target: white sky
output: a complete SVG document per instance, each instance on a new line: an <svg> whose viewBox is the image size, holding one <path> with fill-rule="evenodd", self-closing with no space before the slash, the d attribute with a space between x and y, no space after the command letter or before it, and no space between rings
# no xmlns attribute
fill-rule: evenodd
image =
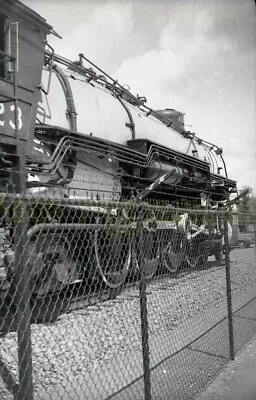
<svg viewBox="0 0 256 400"><path fill-rule="evenodd" d="M147 105L153 108L174 108L185 113L185 124L193 125L187 129L196 132L197 136L212 142L223 148L230 178L237 180L239 189L246 185L252 186L256 192L256 87L255 83L256 51L255 6L253 0L123 0L116 1L90 0L62 1L58 0L23 0L23 2L44 17L63 38L62 40L50 36L49 41L57 53L67 58L78 59L77 54L81 52L104 70L122 83L130 86L132 93L146 96L148 100Z"/></svg>

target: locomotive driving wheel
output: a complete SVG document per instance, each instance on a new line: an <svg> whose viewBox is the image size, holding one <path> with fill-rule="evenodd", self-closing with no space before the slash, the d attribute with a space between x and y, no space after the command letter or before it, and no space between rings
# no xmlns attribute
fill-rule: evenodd
<svg viewBox="0 0 256 400"><path fill-rule="evenodd" d="M192 268L196 268L199 264L201 260L201 255L198 248L191 243L188 243L187 245L187 249L185 257L185 260L189 267Z"/></svg>
<svg viewBox="0 0 256 400"><path fill-rule="evenodd" d="M29 256L28 261L31 266L32 277L31 281L32 293L37 294L37 296L42 296L46 294L60 291L65 287L77 280L76 267L73 262L63 244L56 240L51 240L45 240L43 244L39 245L31 243L29 246Z"/></svg>
<svg viewBox="0 0 256 400"><path fill-rule="evenodd" d="M145 279L149 280L152 279L156 272L160 263L160 248L158 244L158 237L156 233L152 232L148 232L145 238L144 243L145 243L145 247L143 250L144 254L143 259L144 265ZM139 248L138 250L137 246L133 246L133 257L135 265L136 270L139 271L140 267L138 258L139 252Z"/></svg>
<svg viewBox="0 0 256 400"><path fill-rule="evenodd" d="M120 287L123 283L128 274L131 262L131 242L128 233L122 230L110 231L96 229L94 235L94 247L96 267L104 283L109 287L114 289Z"/></svg>
<svg viewBox="0 0 256 400"><path fill-rule="evenodd" d="M178 270L181 266L185 258L186 250L186 246L184 236L183 234L174 234L171 239L163 250L162 255L162 261L164 266L169 272L174 273L178 271Z"/></svg>

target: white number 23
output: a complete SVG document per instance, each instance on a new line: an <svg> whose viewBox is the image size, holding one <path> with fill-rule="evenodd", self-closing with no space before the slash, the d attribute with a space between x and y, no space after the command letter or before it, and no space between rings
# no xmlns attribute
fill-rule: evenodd
<svg viewBox="0 0 256 400"><path fill-rule="evenodd" d="M20 107L17 107L17 114L18 130L20 130L21 129L23 125L22 118L22 111ZM5 122L7 122L3 119L1 119L1 114L2 116L5 112L5 108L4 103L0 103L0 126L5 126ZM15 130L15 122L12 122L15 121L15 115L12 121L11 119L10 121L9 119L9 124L11 128ZM15 105L12 104L10 107L10 111L14 113L15 111Z"/></svg>

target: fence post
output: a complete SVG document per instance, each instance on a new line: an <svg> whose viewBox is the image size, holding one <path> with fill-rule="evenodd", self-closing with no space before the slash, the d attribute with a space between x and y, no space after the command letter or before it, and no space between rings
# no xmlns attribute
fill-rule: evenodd
<svg viewBox="0 0 256 400"><path fill-rule="evenodd" d="M26 202L22 200L19 200L15 208L15 221L16 221L14 237L15 243L15 273L14 277L15 291L16 318L18 341L18 362L19 380L18 389L15 400L33 400L33 385L32 362L31 329L30 289L30 274L29 265L27 261L27 217L27 206Z"/></svg>
<svg viewBox="0 0 256 400"><path fill-rule="evenodd" d="M229 243L228 236L228 212L226 212L224 216L224 234L225 256L225 260L226 282L227 299L228 319L229 341L230 359L234 361L234 340L233 323L232 302L231 280L230 273Z"/></svg>
<svg viewBox="0 0 256 400"><path fill-rule="evenodd" d="M12 173L13 183L15 192L22 196L15 202L13 208L14 230L15 261L14 268L14 277L13 281L15 291L14 298L16 309L16 321L18 341L18 366L19 376L18 389L14 400L33 400L33 383L32 360L31 331L30 286L30 269L27 260L27 229L28 225L27 202L21 198L26 189L25 148L20 142L17 135L16 160L15 168ZM17 106L15 113L17 118Z"/></svg>
<svg viewBox="0 0 256 400"><path fill-rule="evenodd" d="M142 350L143 362L144 384L144 394L145 400L151 400L151 392L150 369L149 347L148 338L148 330L147 307L146 282L145 275L145 264L144 260L145 248L145 243L143 229L143 216L141 211L138 222L138 233L139 237L138 244L138 255L139 271L140 281L139 285L140 299L140 305L141 327Z"/></svg>
<svg viewBox="0 0 256 400"><path fill-rule="evenodd" d="M13 285L15 290L14 295L14 300L16 307L16 319L18 342L18 359L19 381L17 392L15 396L15 400L33 400L32 362L31 333L30 286L30 273L26 255L27 251L27 230L28 224L27 207L27 203L22 200L22 196L26 191L26 183L27 177L25 160L27 152L27 146L28 140L21 140L20 134L18 128L18 91L17 68L17 60L14 59L13 68L14 66L14 102L15 132L16 144L14 150L14 160L12 174L12 181L14 192L21 196L15 204L13 208L14 230L14 244L15 248L14 273Z"/></svg>

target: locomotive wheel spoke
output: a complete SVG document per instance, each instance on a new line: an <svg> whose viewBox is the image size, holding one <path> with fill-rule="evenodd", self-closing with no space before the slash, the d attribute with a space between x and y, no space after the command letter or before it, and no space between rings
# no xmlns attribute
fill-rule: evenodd
<svg viewBox="0 0 256 400"><path fill-rule="evenodd" d="M156 272L158 268L160 261L160 249L157 236L153 233L148 233L145 240L146 248L144 258L145 278L148 280L152 279ZM134 261L136 268L138 272L140 267L139 262L138 258L139 250L134 245L133 253Z"/></svg>
<svg viewBox="0 0 256 400"><path fill-rule="evenodd" d="M186 249L187 248L185 259L185 260L187 264L190 268L195 268L200 264L201 260L201 256L198 245L188 242L187 243Z"/></svg>
<svg viewBox="0 0 256 400"><path fill-rule="evenodd" d="M64 244L44 244L41 249L37 250L34 245L28 261L32 266L32 275L33 277L31 282L32 292L37 294L39 296L49 293L59 291L76 280L76 269L74 264L69 256L67 251L64 247Z"/></svg>
<svg viewBox="0 0 256 400"><path fill-rule="evenodd" d="M152 279L155 274L157 270L159 265L160 255L158 254L157 256L153 258L147 257L146 256L144 260L145 264L145 277L147 280Z"/></svg>
<svg viewBox="0 0 256 400"><path fill-rule="evenodd" d="M200 258L200 262L202 266L203 266L207 265L208 257L208 255L206 254L202 254Z"/></svg>
<svg viewBox="0 0 256 400"><path fill-rule="evenodd" d="M162 261L164 266L169 272L174 273L178 271L184 261L186 248L185 245L183 238L177 237L173 237L167 245L163 250L162 255Z"/></svg>
<svg viewBox="0 0 256 400"><path fill-rule="evenodd" d="M196 268L198 265L201 259L201 256L199 255L188 254L190 253L186 254L186 262L189 266L191 268Z"/></svg>
<svg viewBox="0 0 256 400"><path fill-rule="evenodd" d="M94 235L94 246L96 267L104 283L109 287L114 289L120 287L126 279L131 263L131 246L130 239L126 236L124 232L105 232L96 229Z"/></svg>
<svg viewBox="0 0 256 400"><path fill-rule="evenodd" d="M220 251L216 251L214 254L217 264L221 264L221 263L223 256L221 249Z"/></svg>

